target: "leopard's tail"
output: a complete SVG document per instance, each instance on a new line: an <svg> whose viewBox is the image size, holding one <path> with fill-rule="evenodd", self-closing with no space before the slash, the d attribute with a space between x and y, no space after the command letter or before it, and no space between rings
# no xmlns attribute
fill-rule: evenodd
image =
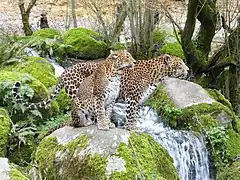
<svg viewBox="0 0 240 180"><path fill-rule="evenodd" d="M48 99L37 103L25 102L23 100L19 92L21 85L21 83L20 82L16 82L13 87L12 90L13 97L14 97L17 103L19 103L24 104L22 105L28 108L28 109L32 109L47 108L48 106L51 102L60 92L63 87L61 82L59 82L55 88L54 93L50 95L50 99L49 97Z"/></svg>

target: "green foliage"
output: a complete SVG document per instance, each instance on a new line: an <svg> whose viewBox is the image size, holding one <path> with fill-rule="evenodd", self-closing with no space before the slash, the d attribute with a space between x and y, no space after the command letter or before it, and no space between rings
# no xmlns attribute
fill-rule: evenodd
<svg viewBox="0 0 240 180"><path fill-rule="evenodd" d="M158 51L163 54L167 54L180 57L180 58L184 59L185 57L183 52L182 47L178 42L173 42L175 43L165 43L161 49Z"/></svg>
<svg viewBox="0 0 240 180"><path fill-rule="evenodd" d="M145 102L145 105L147 105L155 109L160 116L164 117L164 122L170 126L172 127L176 127L177 123L177 117L182 114L182 111L178 108L176 107L174 103L167 94L162 85L160 83L157 88L152 94L149 99Z"/></svg>
<svg viewBox="0 0 240 180"><path fill-rule="evenodd" d="M220 126L216 127L214 127L206 131L207 144L212 156L213 156L214 161L214 165L217 171L217 176L218 178L218 173L228 166L229 160L229 154L228 150L226 146L226 142L229 140L229 136L228 136L224 127Z"/></svg>
<svg viewBox="0 0 240 180"><path fill-rule="evenodd" d="M57 36L61 36L61 35L60 31L52 28L43 28L45 29L40 29L34 32L33 32L32 36L36 36L41 37L45 39L49 38L52 39L53 39Z"/></svg>
<svg viewBox="0 0 240 180"><path fill-rule="evenodd" d="M33 137L35 136L35 132L37 129L35 125L31 122L27 121L20 121L22 122L12 123L12 128L9 134L8 151L8 157L10 160L10 161L22 166L26 166L31 160L31 155L35 148L34 140Z"/></svg>
<svg viewBox="0 0 240 180"><path fill-rule="evenodd" d="M159 29L154 30L153 35L153 42L157 44L158 43L161 41L163 41L163 43L168 34L168 32L162 29L158 28Z"/></svg>
<svg viewBox="0 0 240 180"><path fill-rule="evenodd" d="M17 169L12 167L11 166L10 174L9 172L11 180L29 180L29 178L28 178Z"/></svg>
<svg viewBox="0 0 240 180"><path fill-rule="evenodd" d="M1 97L0 95L0 99L2 99L2 101L0 104L0 105L5 107L8 111L11 116L16 115L21 112L22 113L24 113L26 109L26 107L22 106L22 104L17 103L12 94L12 90L13 84L16 82L9 80L5 80L7 81L0 81L0 91L2 95ZM32 99L34 94L34 92L32 88L27 84L24 84L20 90L20 95L28 99ZM32 120L37 117L43 118L40 112L36 110L31 110L26 112L27 119L30 119ZM29 76L24 76L21 80L23 83L30 80L31 77Z"/></svg>
<svg viewBox="0 0 240 180"><path fill-rule="evenodd" d="M181 45L177 40L177 37L171 32L167 32L166 30L160 29L156 29L153 34L153 40L154 44L158 44L160 47L157 54L167 54L175 56L177 56L183 59L185 58L184 55ZM181 39L179 36L178 39ZM170 39L171 41L168 40Z"/></svg>
<svg viewBox="0 0 240 180"><path fill-rule="evenodd" d="M162 113L164 117L168 119L168 124L170 124L172 122L176 122L178 117L183 114L182 110L176 107L172 106L168 104L166 104L163 108L163 113ZM172 126L174 126L173 123Z"/></svg>
<svg viewBox="0 0 240 180"><path fill-rule="evenodd" d="M122 50L126 49L125 45L124 44L119 42L115 42L110 48L112 50Z"/></svg>
<svg viewBox="0 0 240 180"><path fill-rule="evenodd" d="M22 58L20 63L15 63L12 65L5 67L4 70L21 72L23 73L27 73L33 76L33 77L37 79L41 82L48 88L52 87L53 85L57 84L57 80L55 76L54 75L54 69L52 65L46 60L40 57L38 57L28 56L30 57Z"/></svg>
<svg viewBox="0 0 240 180"><path fill-rule="evenodd" d="M38 135L39 133L38 139L42 140L45 136L49 134L49 131L51 131L57 127L58 127L65 122L69 121L70 117L70 112L68 112L64 114L60 114L56 116L52 117L51 117L48 119L44 121L44 123L39 126L38 126L37 130L38 128Z"/></svg>
<svg viewBox="0 0 240 180"><path fill-rule="evenodd" d="M11 128L10 119L8 115L8 113L5 109L1 108L0 109L0 138L1 136L0 141L0 157L5 157L7 150L8 136L9 133Z"/></svg>
<svg viewBox="0 0 240 180"><path fill-rule="evenodd" d="M64 44L69 45L73 48L68 49L68 55L72 57L76 57L84 59L96 59L106 57L107 45L104 41L103 37L98 33L85 28L74 28L69 30L63 35L63 38Z"/></svg>

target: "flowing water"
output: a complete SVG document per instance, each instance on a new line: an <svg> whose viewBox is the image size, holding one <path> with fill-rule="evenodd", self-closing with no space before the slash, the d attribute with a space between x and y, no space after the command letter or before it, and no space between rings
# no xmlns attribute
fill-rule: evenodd
<svg viewBox="0 0 240 180"><path fill-rule="evenodd" d="M154 110L149 107L145 106L140 108L138 115L138 121L137 125L141 132L145 132L149 134L167 150L174 161L174 164L177 169L181 180L210 180L209 167L208 157L208 153L202 137L198 137L191 132L172 130L168 127L164 127L163 122L162 124L161 119ZM125 110L126 106L123 104L117 103L114 108L114 113L113 118L115 118L119 125L123 125L122 119L125 119Z"/></svg>
<svg viewBox="0 0 240 180"><path fill-rule="evenodd" d="M198 137L190 132L173 130L168 127L164 127L161 119L154 110L147 106L143 106L139 109L138 116L138 121L137 126L141 132L145 132L149 134L167 150L174 161L174 164L178 171L181 180L210 180L209 170L208 153L203 140L203 137ZM116 103L114 107L112 118L121 127L126 119L126 114L125 112L126 108L126 104ZM58 64L53 60L48 59L55 69L55 74L58 78L61 74L65 69ZM29 55L34 56L40 56L33 49L29 48L25 48L25 52Z"/></svg>

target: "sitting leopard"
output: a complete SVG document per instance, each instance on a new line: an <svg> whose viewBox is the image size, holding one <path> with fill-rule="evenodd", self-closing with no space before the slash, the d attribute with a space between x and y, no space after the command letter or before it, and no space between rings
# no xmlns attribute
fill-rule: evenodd
<svg viewBox="0 0 240 180"><path fill-rule="evenodd" d="M20 82L16 82L14 86L13 85L12 93L14 97L16 100L16 102L21 103L26 107L30 109L32 109L47 108L47 107L51 102L59 93L62 88L65 88L65 90L68 96L72 99L76 97L77 91L79 87L79 86L84 79L89 76L94 72L95 72L98 66L102 61L95 61L93 62L90 61L82 63L78 63L66 69L60 77L60 81L59 82L56 86L53 94L50 95L49 99L36 103L27 102L23 102L22 98L19 93L19 91L21 84ZM125 59L131 61L133 58L130 53L125 50L118 50L116 51L111 51L109 57L113 56L117 56L118 58Z"/></svg>
<svg viewBox="0 0 240 180"><path fill-rule="evenodd" d="M158 84L162 81L164 77L186 78L188 73L189 69L185 64L181 58L167 55L163 55L149 60L138 60L133 69L131 70L124 70L122 77L121 76L120 91L119 96L116 101L120 102L122 100L127 103L126 117L127 119L125 125L125 129L132 130L136 128L136 114L138 109L138 105L144 102L155 89Z"/></svg>
<svg viewBox="0 0 240 180"><path fill-rule="evenodd" d="M132 57L131 59L118 57L118 54L111 54L107 59L99 64L95 72L83 80L78 89L77 97L73 99L71 115L72 119L71 125L75 127L87 126L93 124L92 117L96 115L98 129L104 130L108 130L109 128L113 128L116 126L110 122L110 116L114 102L117 97L111 97L111 102L109 102L107 98L109 97L107 94L111 88L111 80L120 74L117 73L120 72L124 69L128 69L133 67L135 61ZM104 110L106 106L106 111Z"/></svg>

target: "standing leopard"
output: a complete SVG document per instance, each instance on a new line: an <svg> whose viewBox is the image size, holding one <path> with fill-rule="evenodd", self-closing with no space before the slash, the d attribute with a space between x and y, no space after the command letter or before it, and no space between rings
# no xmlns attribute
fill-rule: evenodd
<svg viewBox="0 0 240 180"><path fill-rule="evenodd" d="M136 114L138 109L138 105L144 102L155 89L158 84L162 81L164 77L186 78L188 73L189 69L185 64L181 58L167 55L163 55L149 60L138 60L133 69L129 70L124 70L122 77L121 76L120 91L119 96L116 101L125 101L127 104L126 117L127 119L125 125L125 129L132 130L136 128Z"/></svg>
<svg viewBox="0 0 240 180"><path fill-rule="evenodd" d="M110 56L104 61L99 64L95 72L83 80L78 89L77 97L73 99L72 105L72 109L71 114L72 120L71 124L75 127L87 126L93 123L92 116L96 115L98 129L104 130L108 130L109 128L113 128L116 126L110 122L110 113L111 115L113 105L117 97L111 97L111 102L109 102L107 98L110 96L108 94L111 90L111 81L118 76L120 72L124 69L128 69L133 67L135 60L133 59L119 57L119 54L110 54Z"/></svg>
<svg viewBox="0 0 240 180"><path fill-rule="evenodd" d="M78 63L66 69L60 77L59 83L56 86L53 94L50 95L49 99L36 103L27 102L23 102L22 98L19 93L19 91L21 84L20 82L16 82L13 87L12 92L13 95L16 100L16 102L21 103L26 107L30 109L32 109L47 108L47 107L51 102L59 93L62 88L64 88L68 96L73 100L76 96L79 86L84 79L89 76L94 72L95 72L98 66L102 61L93 62L89 61L90 62ZM119 50L115 51L111 51L109 56L110 58L112 54L122 59L126 59L130 60L133 59L130 53L125 50Z"/></svg>

